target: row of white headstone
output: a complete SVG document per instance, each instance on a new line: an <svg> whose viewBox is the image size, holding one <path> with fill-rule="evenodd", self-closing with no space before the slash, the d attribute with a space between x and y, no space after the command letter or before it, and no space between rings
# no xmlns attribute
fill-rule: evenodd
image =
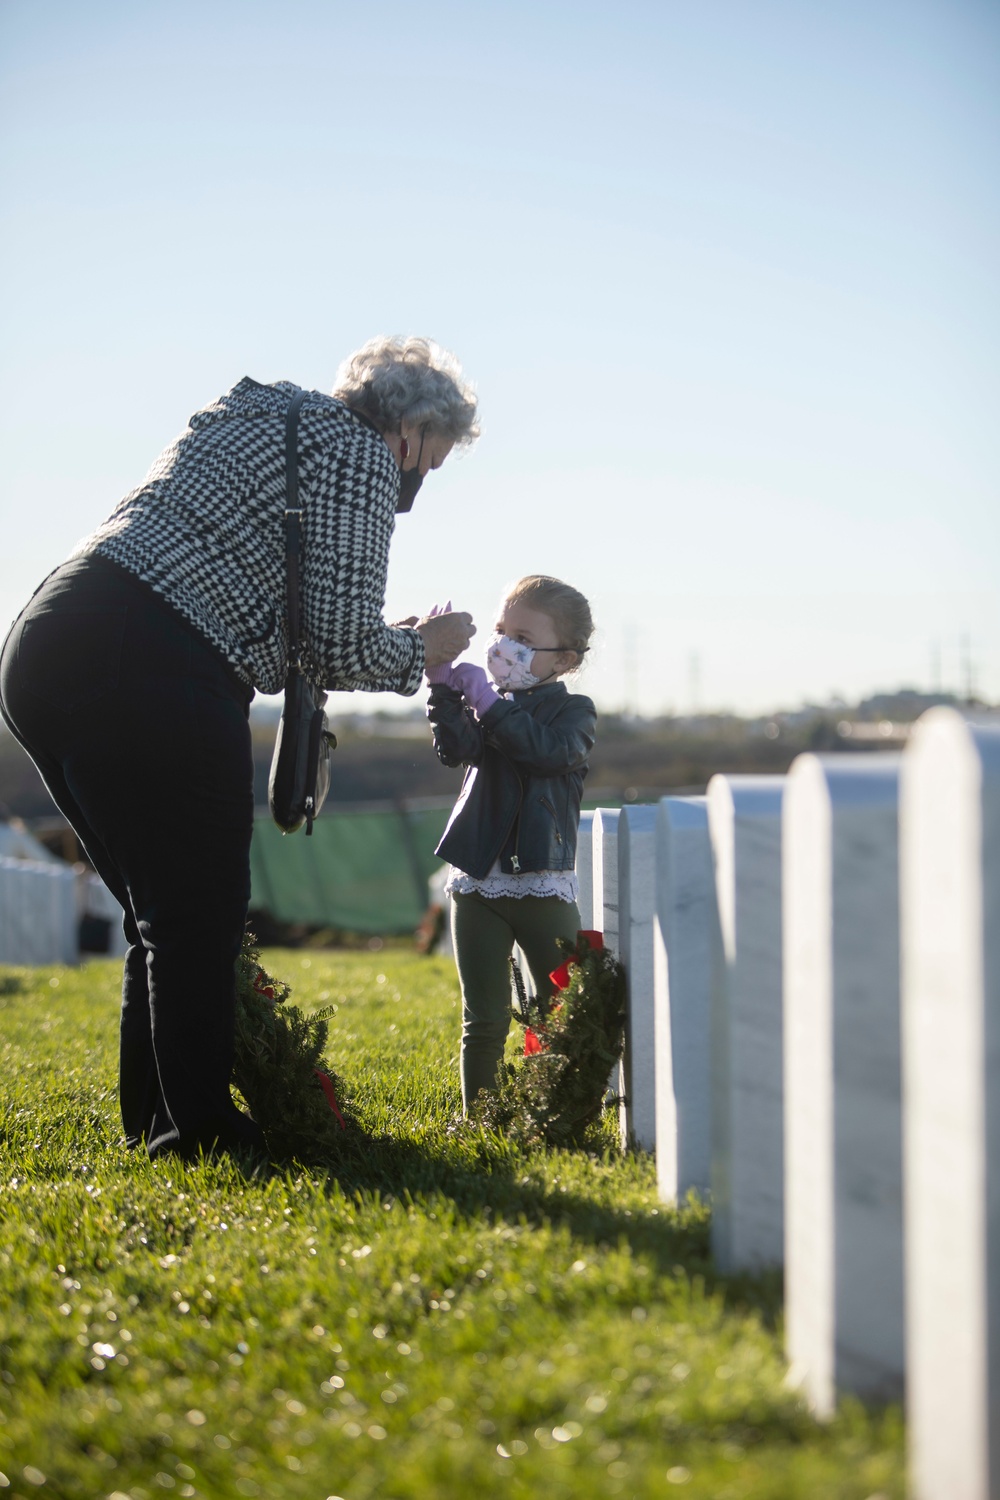
<svg viewBox="0 0 1000 1500"><path fill-rule="evenodd" d="M75 965L80 959L80 929L83 916L95 918L108 926L108 956L123 956L128 948L122 932L122 914L120 906L97 875L57 859L26 859L0 855L0 964L31 966L58 964Z"/></svg>
<svg viewBox="0 0 1000 1500"><path fill-rule="evenodd" d="M26 860L0 856L0 963L13 965L74 964L79 958L78 933L79 919L76 876L71 865L60 862Z"/></svg>
<svg viewBox="0 0 1000 1500"><path fill-rule="evenodd" d="M784 1266L787 1357L815 1412L828 1416L844 1391L874 1402L905 1397L914 1500L1000 1500L1000 719L934 708L919 721L904 754L801 755L786 776L715 776L703 797L664 797L659 804L584 814L578 862L583 925L601 929L624 963L628 982L627 1044L621 1079L622 1140L656 1152L659 1188L665 1201L681 1201L691 1191L711 1198L713 1257L724 1274Z"/></svg>

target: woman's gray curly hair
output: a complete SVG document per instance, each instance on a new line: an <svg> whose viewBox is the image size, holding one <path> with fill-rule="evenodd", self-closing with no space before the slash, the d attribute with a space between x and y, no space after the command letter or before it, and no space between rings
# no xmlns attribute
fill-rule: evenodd
<svg viewBox="0 0 1000 1500"><path fill-rule="evenodd" d="M398 432L401 421L416 426L428 425L434 432L452 440L458 448L471 445L479 435L476 395L454 356L429 339L419 337L377 336L344 360L338 370L332 395L370 420L383 432Z"/></svg>

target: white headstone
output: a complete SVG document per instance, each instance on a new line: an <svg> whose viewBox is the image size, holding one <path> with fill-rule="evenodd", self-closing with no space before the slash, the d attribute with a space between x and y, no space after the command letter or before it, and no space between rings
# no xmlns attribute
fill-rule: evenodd
<svg viewBox="0 0 1000 1500"><path fill-rule="evenodd" d="M720 945L717 904L708 826L707 801L704 797L666 797L660 801L657 814L654 943L654 1014L656 1085L656 1157L659 1192L664 1201L682 1201L691 1189L706 1197L710 1188L711 1133L710 1010L714 953Z"/></svg>
<svg viewBox="0 0 1000 1500"><path fill-rule="evenodd" d="M617 835L620 810L602 808L596 810L593 816L592 897L594 930L603 932L605 946L619 956L618 866Z"/></svg>
<svg viewBox="0 0 1000 1500"><path fill-rule="evenodd" d="M593 883L593 928L603 933L605 946L620 958L619 933L617 832L620 813L618 809L597 809L594 814L592 843L593 853L592 875ZM609 1079L608 1090L611 1096L624 1094L624 1083L621 1066L616 1064Z"/></svg>
<svg viewBox="0 0 1000 1500"><path fill-rule="evenodd" d="M776 776L714 776L708 785L707 797L722 942L712 986L712 1251L719 1269L725 1273L780 1265L783 1255L783 1194L781 868L780 831L783 778Z"/></svg>
<svg viewBox="0 0 1000 1500"><path fill-rule="evenodd" d="M866 1400L887 1401L902 1397L904 1366L901 1085L900 1080L898 826L899 755L866 754L820 756L807 754L795 760L788 777L783 810L783 856L786 1344L794 1380L802 1382L811 1405L822 1417L834 1414L838 1392L851 1392Z"/></svg>
<svg viewBox="0 0 1000 1500"><path fill-rule="evenodd" d="M578 902L582 929L595 929L593 916L594 908L593 893L593 831L594 813L590 811L581 812L577 844L576 869L579 889Z"/></svg>
<svg viewBox="0 0 1000 1500"><path fill-rule="evenodd" d="M974 724L948 708L935 708L921 718L903 758L901 797L901 881L905 1227L908 1434L914 1500L996 1500L1000 1495L1000 717Z"/></svg>
<svg viewBox="0 0 1000 1500"><path fill-rule="evenodd" d="M622 1065L623 1101L620 1108L620 1129L623 1146L633 1143L650 1152L656 1148L656 1090L653 964L656 806L624 807L618 821L619 944L626 975L627 1002L625 1050Z"/></svg>
<svg viewBox="0 0 1000 1500"><path fill-rule="evenodd" d="M441 956L454 957L454 948L452 932L452 899L444 890L450 874L450 866L442 863L433 873L429 881L429 903L440 907L444 918L441 931L433 951Z"/></svg>

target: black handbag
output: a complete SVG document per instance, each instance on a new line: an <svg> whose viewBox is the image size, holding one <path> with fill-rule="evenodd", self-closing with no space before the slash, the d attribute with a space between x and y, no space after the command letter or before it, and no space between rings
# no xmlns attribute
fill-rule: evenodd
<svg viewBox="0 0 1000 1500"><path fill-rule="evenodd" d="M268 799L272 817L283 833L295 832L305 823L307 836L312 834L313 823L329 791L331 777L330 756L337 737L330 731L324 709L326 693L312 686L303 669L300 633L300 591L303 512L298 500L298 426L300 409L306 393L300 389L291 400L286 417L286 506L285 511L286 577L289 662L285 683L284 699L269 776Z"/></svg>

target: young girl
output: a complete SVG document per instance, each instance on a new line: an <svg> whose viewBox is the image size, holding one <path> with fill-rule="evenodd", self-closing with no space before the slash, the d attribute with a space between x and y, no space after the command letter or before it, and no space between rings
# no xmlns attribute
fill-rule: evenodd
<svg viewBox="0 0 1000 1500"><path fill-rule="evenodd" d="M494 1088L510 1020L510 956L515 943L522 948L539 996L553 993L549 975L561 961L557 938L575 940L580 924L574 868L582 789L595 736L596 710L589 697L568 692L560 678L581 665L594 629L587 600L567 583L535 574L518 581L505 596L486 656L488 672L471 663L433 668L427 674L431 689L428 709L437 755L446 766L467 765L461 793L436 852L452 866L446 890L452 897L453 936L463 1000L461 1079L464 1111L481 1090Z"/></svg>

